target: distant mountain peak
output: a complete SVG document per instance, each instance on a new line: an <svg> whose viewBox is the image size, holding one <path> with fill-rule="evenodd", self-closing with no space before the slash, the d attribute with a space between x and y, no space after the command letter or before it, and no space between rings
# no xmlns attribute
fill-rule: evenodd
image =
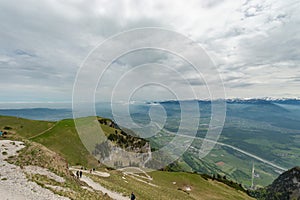
<svg viewBox="0 0 300 200"><path fill-rule="evenodd" d="M224 100L228 103L273 103L292 104L300 104L300 99L299 97L291 98L282 98L266 97L262 97L260 98L236 98L216 99L192 99L174 100L170 100L150 101L146 101L145 104L154 105L158 104L167 103L176 104L180 102L192 102L196 101L201 102L205 102L224 101Z"/></svg>

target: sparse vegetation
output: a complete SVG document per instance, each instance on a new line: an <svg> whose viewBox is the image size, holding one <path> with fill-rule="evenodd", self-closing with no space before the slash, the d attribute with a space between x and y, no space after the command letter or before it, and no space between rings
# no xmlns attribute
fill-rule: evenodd
<svg viewBox="0 0 300 200"><path fill-rule="evenodd" d="M63 177L66 181L64 183L60 183L53 180L44 175L34 174L27 174L28 179L35 182L41 186L50 190L57 194L68 197L71 199L83 199L81 200L88 199L94 200L101 199L106 200L110 199L110 198L101 193L96 191L92 192L81 187L82 186L87 186L87 185L75 178L72 173L68 169L68 164L65 159L60 156L56 153L48 149L42 145L37 143L26 140L22 140L25 142L25 147L20 151L18 156L14 156L7 159L9 163L17 165L21 167L32 165L43 167L48 169L59 176ZM63 190L55 189L49 186L58 186L64 189Z"/></svg>

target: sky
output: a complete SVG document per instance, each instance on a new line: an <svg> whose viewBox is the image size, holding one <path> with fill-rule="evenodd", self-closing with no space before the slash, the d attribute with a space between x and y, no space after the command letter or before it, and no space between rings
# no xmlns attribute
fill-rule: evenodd
<svg viewBox="0 0 300 200"><path fill-rule="evenodd" d="M288 98L299 97L300 75L300 2L296 0L267 0L263 1L251 0L242 1L222 0L191 0L187 1L173 0L157 0L152 1L140 0L118 0L114 1L104 0L44 0L40 1L28 0L0 1L0 103L27 102L68 102L72 101L73 86L80 67L91 51L97 47L100 43L115 35L132 29L150 27L158 27L176 32L192 40L205 51L214 64L223 84L226 98L255 98L259 97ZM209 90L205 84L205 80L213 78L217 74L211 74L204 77L192 70L191 66L183 60L167 52L156 50L144 50L124 55L113 61L104 78L96 87L95 96L97 101L109 101L113 97L117 100L158 100L180 98L194 98L203 99L211 98ZM140 79L155 83L142 86L136 85ZM196 92L195 96L187 94L187 87L192 87ZM141 38L131 38L131 40L119 45L129 45L133 41ZM137 89L133 92L127 92L126 88ZM134 67L145 64L142 69ZM168 85L158 84L161 80ZM129 75L123 79L122 75L127 73ZM194 52L194 57L198 57L198 52ZM98 72L96 67L91 73ZM87 85L87 90L92 86ZM89 81L88 76L85 81Z"/></svg>

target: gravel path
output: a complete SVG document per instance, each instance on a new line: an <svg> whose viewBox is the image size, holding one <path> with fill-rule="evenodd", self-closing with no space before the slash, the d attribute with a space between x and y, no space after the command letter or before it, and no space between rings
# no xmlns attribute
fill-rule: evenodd
<svg viewBox="0 0 300 200"><path fill-rule="evenodd" d="M113 198L111 199L120 200L129 200L129 197L125 197L123 196L119 193L111 191L105 188L99 184L90 179L90 178L83 175L81 179L80 177L80 180L85 182L86 183L95 190L100 191L102 191L104 194L107 193L109 197Z"/></svg>
<svg viewBox="0 0 300 200"><path fill-rule="evenodd" d="M1 149L0 158L0 196L1 200L35 200L39 199L48 200L67 200L68 198L60 196L47 189L43 188L34 182L28 181L25 174L20 167L9 163L4 160L10 156L16 155L18 150L20 150L25 147L22 142L16 141L4 140L0 140L0 151Z"/></svg>
<svg viewBox="0 0 300 200"><path fill-rule="evenodd" d="M129 197L126 197L122 196L122 194L109 190L102 186L98 183L95 182L91 179L83 174L81 178L79 179L82 181L89 185L89 186L95 190L103 192L104 194L107 193L107 195L113 199L118 200L129 200ZM96 175L102 177L109 177L110 175L110 174L106 172L102 172L96 171L91 174ZM81 169L76 168L73 167L69 168L73 173L76 177L76 171L80 170ZM89 171L85 170L81 170L82 171L86 173L90 173Z"/></svg>
<svg viewBox="0 0 300 200"><path fill-rule="evenodd" d="M102 177L109 177L110 175L109 173L105 172L96 171L92 171L92 173L90 174L96 175ZM86 173L90 173L90 171L88 170L84 170L80 169L80 167L75 168L77 167L69 167L69 170L73 171L77 171L79 170Z"/></svg>

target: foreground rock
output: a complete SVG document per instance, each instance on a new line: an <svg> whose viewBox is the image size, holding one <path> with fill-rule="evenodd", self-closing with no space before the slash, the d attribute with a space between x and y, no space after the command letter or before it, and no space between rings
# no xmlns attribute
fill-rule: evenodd
<svg viewBox="0 0 300 200"><path fill-rule="evenodd" d="M1 149L0 158L0 195L1 199L10 200L24 200L22 199L31 200L41 199L50 200L65 200L69 198L60 196L47 189L43 188L34 182L28 181L24 172L20 167L9 163L5 161L8 157L16 155L18 151L25 147L23 143L18 141L0 140L0 151Z"/></svg>

